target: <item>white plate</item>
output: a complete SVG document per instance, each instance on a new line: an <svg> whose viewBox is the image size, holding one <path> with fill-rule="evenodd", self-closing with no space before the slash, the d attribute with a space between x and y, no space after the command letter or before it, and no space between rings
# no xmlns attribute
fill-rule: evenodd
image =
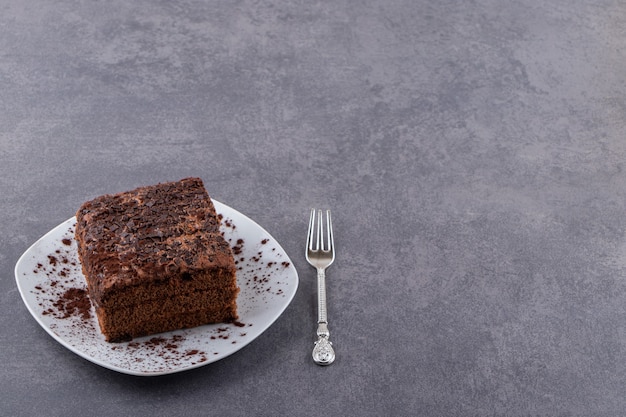
<svg viewBox="0 0 626 417"><path fill-rule="evenodd" d="M264 332L285 310L295 295L298 284L297 272L288 256L276 240L251 219L224 204L214 201L217 212L222 215L222 231L234 250L238 268L237 281L241 290L237 299L239 319L237 323L208 325L139 338L123 343L107 343L100 331L93 307L81 311L77 303L85 301L86 285L77 256L74 237L75 217L69 219L46 234L29 248L19 259L15 268L17 285L26 306L36 320L54 339L73 352L90 361L109 369L132 375L163 375L199 367L224 358L243 348ZM75 299L63 295L78 294Z"/></svg>

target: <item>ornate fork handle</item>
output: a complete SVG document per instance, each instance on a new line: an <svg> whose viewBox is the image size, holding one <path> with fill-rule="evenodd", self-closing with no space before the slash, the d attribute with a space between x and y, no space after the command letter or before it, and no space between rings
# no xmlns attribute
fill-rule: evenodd
<svg viewBox="0 0 626 417"><path fill-rule="evenodd" d="M319 365L330 365L335 359L335 353L332 347L332 343L329 339L330 334L328 328L326 300L325 271L323 268L317 268L318 307L318 324L317 333L318 339L315 344L312 354L314 361Z"/></svg>

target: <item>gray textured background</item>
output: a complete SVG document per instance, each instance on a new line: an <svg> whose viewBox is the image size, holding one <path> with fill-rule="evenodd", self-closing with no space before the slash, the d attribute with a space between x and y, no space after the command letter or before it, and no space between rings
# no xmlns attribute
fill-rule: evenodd
<svg viewBox="0 0 626 417"><path fill-rule="evenodd" d="M185 1L3 0L0 8L0 414L32 416L206 415L449 416L617 416L626 413L626 238L624 157L626 153L626 4L620 1L459 0L427 1ZM272 328L237 354L192 372L156 378L129 377L95 366L61 347L39 327L20 300L12 271L18 257L40 236L72 215L82 202L95 196L192 175L203 178L212 196L255 219L281 242L300 273L301 285L292 304ZM316 317L314 273L302 257L308 211L313 205L333 208L338 258L329 272L330 321L339 360L329 368L316 367L310 360Z"/></svg>

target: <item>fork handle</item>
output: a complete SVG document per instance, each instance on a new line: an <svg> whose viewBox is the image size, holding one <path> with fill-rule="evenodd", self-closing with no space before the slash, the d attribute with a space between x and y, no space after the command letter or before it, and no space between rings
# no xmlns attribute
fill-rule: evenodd
<svg viewBox="0 0 626 417"><path fill-rule="evenodd" d="M317 332L318 340L315 345L312 355L315 362L319 365L330 365L335 359L335 353L332 347L332 343L329 339L329 335L327 315L326 299L325 270L322 268L317 268L317 275L318 299L318 325Z"/></svg>
<svg viewBox="0 0 626 417"><path fill-rule="evenodd" d="M328 324L327 313L326 293L325 276L325 270L319 267L317 270L318 310L318 324ZM328 336L328 334L325 335Z"/></svg>

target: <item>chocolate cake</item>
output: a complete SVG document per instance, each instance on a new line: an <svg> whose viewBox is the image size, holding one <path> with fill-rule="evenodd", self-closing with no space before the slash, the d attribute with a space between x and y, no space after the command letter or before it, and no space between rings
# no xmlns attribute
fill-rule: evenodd
<svg viewBox="0 0 626 417"><path fill-rule="evenodd" d="M231 248L219 231L220 222L213 204L200 178L188 178L177 182L163 183L113 195L103 195L83 204L77 212L76 238L78 245L78 253L91 301L94 305L101 331L109 342L127 341L135 337L212 323L233 321L237 319L236 298L239 291L236 282L236 269Z"/></svg>

